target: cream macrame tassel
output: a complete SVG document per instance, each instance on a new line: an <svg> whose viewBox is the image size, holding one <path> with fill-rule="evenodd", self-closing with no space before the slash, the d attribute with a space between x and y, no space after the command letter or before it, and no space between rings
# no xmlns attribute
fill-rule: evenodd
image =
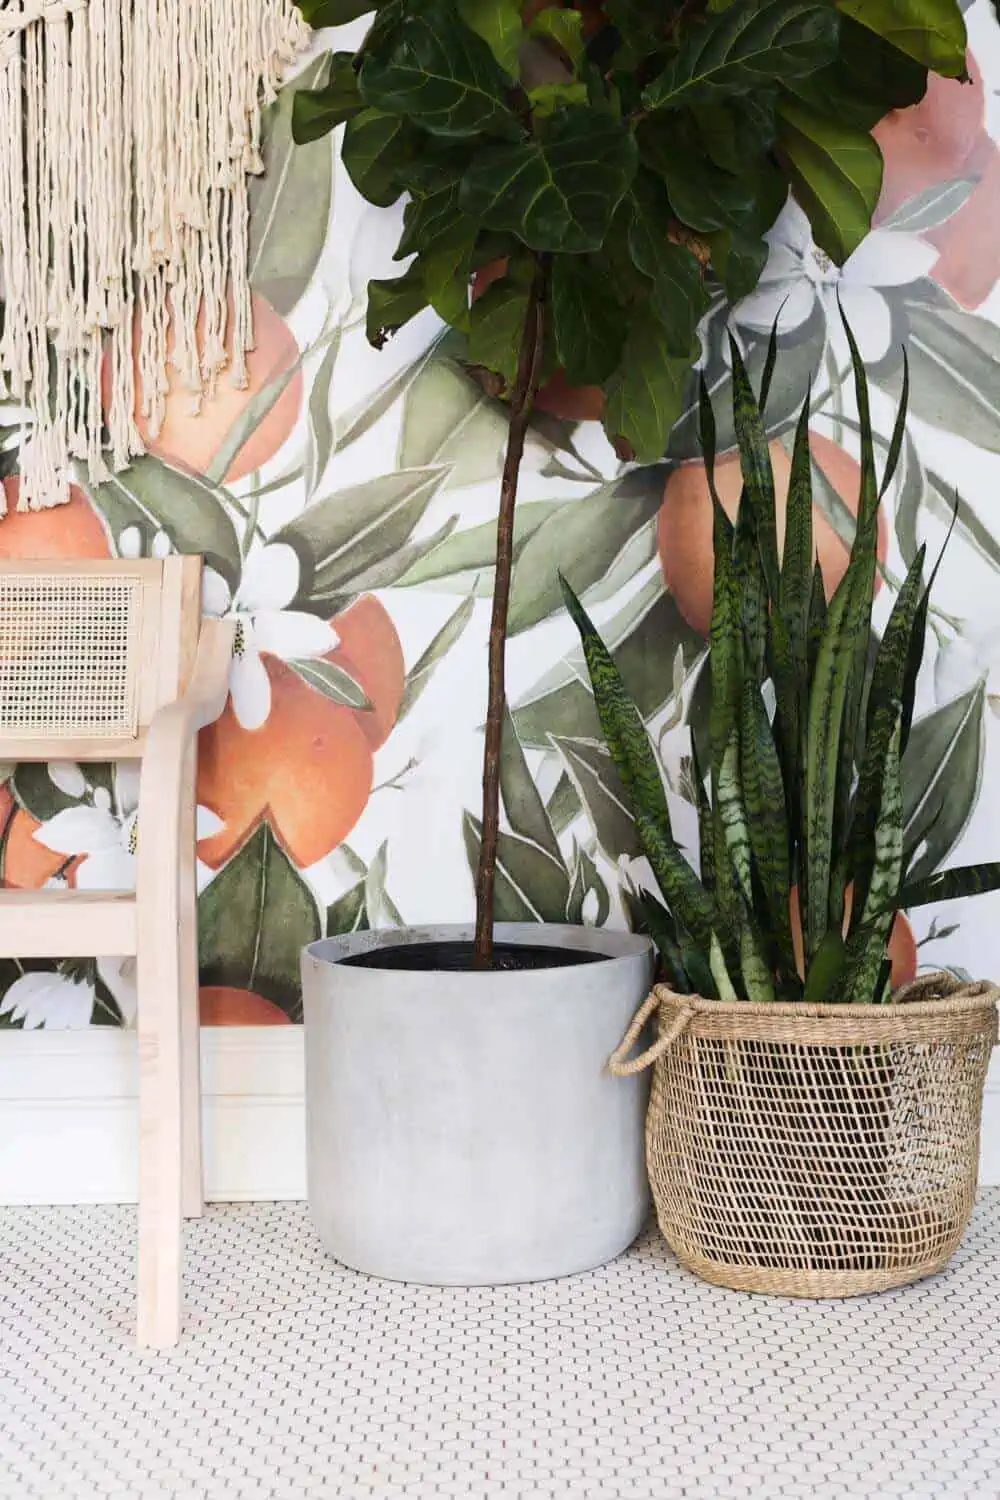
<svg viewBox="0 0 1000 1500"><path fill-rule="evenodd" d="M168 356L195 406L211 394L223 370L239 388L247 384L246 354L253 346L248 250L248 175L261 172L260 114L310 33L289 0L0 0L0 283L5 307L0 350L0 396L25 404L32 414L21 445L19 509L38 509L67 499L71 461L84 461L93 482L124 466L142 451L135 406L155 436L162 422L168 385Z"/></svg>

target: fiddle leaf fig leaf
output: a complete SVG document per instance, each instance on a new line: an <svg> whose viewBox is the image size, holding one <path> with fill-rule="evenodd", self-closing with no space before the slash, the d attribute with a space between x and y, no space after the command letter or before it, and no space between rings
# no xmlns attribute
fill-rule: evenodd
<svg viewBox="0 0 1000 1500"><path fill-rule="evenodd" d="M671 356L669 349L674 339L652 308L639 306L635 311L619 368L608 383L604 427L621 458L636 458L642 464L655 463L663 457L671 430L682 410L688 377L697 349L695 340L682 356Z"/></svg>
<svg viewBox="0 0 1000 1500"><path fill-rule="evenodd" d="M520 6L516 0L456 0L456 9L466 25L486 42L499 65L509 75L516 78L518 70L518 50L524 34Z"/></svg>
<svg viewBox="0 0 1000 1500"><path fill-rule="evenodd" d="M959 0L837 0L838 10L889 42L900 51L946 77L967 78L966 62L967 32Z"/></svg>
<svg viewBox="0 0 1000 1500"><path fill-rule="evenodd" d="M470 362L500 375L508 387L513 387L516 377L529 294L528 284L522 279L506 276L492 284L473 304L469 313L467 355Z"/></svg>
<svg viewBox="0 0 1000 1500"><path fill-rule="evenodd" d="M878 145L866 131L831 119L786 98L779 107L779 148L785 159L795 192L810 221L816 242L839 265L851 255L870 229L871 218L881 190L883 165Z"/></svg>
<svg viewBox="0 0 1000 1500"><path fill-rule="evenodd" d="M368 341L376 348L382 348L390 336L428 305L428 296L422 269L418 260L401 277L388 280L371 280L368 284L368 299L366 329Z"/></svg>
<svg viewBox="0 0 1000 1500"><path fill-rule="evenodd" d="M366 108L347 121L341 151L343 164L355 187L371 203L381 207L391 206L400 196L404 186L396 173L411 157L414 133L403 119L374 108Z"/></svg>
<svg viewBox="0 0 1000 1500"><path fill-rule="evenodd" d="M531 24L530 30L533 35L550 38L556 42L574 64L578 64L582 59L584 47L582 31L583 17L579 11L551 6L540 11Z"/></svg>
<svg viewBox="0 0 1000 1500"><path fill-rule="evenodd" d="M407 117L434 135L461 138L484 134L516 139L522 135L522 126L508 106L506 96L514 83L497 61L487 42L462 21L457 11L444 0L429 0L404 6L401 19L391 31L382 50L365 54L359 75L359 88L367 103L390 114Z"/></svg>
<svg viewBox="0 0 1000 1500"><path fill-rule="evenodd" d="M297 0L298 7L307 23L315 29L346 24L376 9L375 0Z"/></svg>
<svg viewBox="0 0 1000 1500"><path fill-rule="evenodd" d="M571 385L579 386L603 383L618 366L625 334L625 314L606 278L580 256L556 256L552 273L551 305L557 356Z"/></svg>
<svg viewBox="0 0 1000 1500"><path fill-rule="evenodd" d="M316 90L300 89L295 92L292 107L292 136L295 144L305 144L322 137L363 110L364 104L357 87L357 82L353 67L353 53L337 52L330 55L330 67L325 87Z"/></svg>
<svg viewBox="0 0 1000 1500"><path fill-rule="evenodd" d="M642 102L650 109L674 109L699 103L710 103L734 93L743 93L766 82L807 74L833 60L837 51L838 23L835 11L820 0L737 0L731 5L685 33L683 41L663 71L645 89Z"/></svg>
<svg viewBox="0 0 1000 1500"><path fill-rule="evenodd" d="M487 228L512 232L533 250L574 253L599 250L616 208L630 186L637 164L637 148L628 126L606 114L582 105L571 105L540 122L536 136L520 142L482 148L463 177L458 200L463 211Z"/></svg>

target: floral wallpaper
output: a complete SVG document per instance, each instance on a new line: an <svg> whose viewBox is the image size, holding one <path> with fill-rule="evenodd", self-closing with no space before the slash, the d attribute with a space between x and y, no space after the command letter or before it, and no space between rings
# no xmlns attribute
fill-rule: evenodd
<svg viewBox="0 0 1000 1500"><path fill-rule="evenodd" d="M198 413L189 394L171 386L166 424L134 467L90 491L78 486L68 507L0 521L0 557L85 557L205 554L204 612L237 620L230 698L221 720L202 735L198 815L202 1015L206 1024L298 1022L298 949L317 936L388 924L466 920L472 916L491 561L505 415L464 370L461 344L426 312L378 354L364 341L364 289L369 276L390 274L396 210L372 210L355 195L329 141L291 148L291 83L266 121L266 175L254 183L250 239L257 342L246 392L225 383ZM915 875L953 861L1000 857L1000 797L990 796L1000 756L1000 37L990 0L968 5L971 83L931 80L924 102L878 127L887 170L874 231L840 270L813 245L804 215L791 201L772 230L770 259L758 291L731 309L718 300L703 322L703 364L715 397L722 449L731 448L724 328L730 324L754 367L779 309L782 354L767 410L775 473L787 488L791 428L811 378L818 552L829 591L844 572L857 492L856 427L837 298L853 323L870 370L883 452L908 350L912 414L904 458L885 505L876 625L884 624L897 586L921 540L937 555L958 491L958 521L938 581L918 717L906 757L906 847ZM562 567L603 628L661 750L680 830L695 835L688 772L689 736L706 733L706 638L711 596L711 508L690 408L678 423L661 464L622 466L600 432L598 392L570 390L557 376L545 390L529 441L519 514L509 656L512 721L505 743L505 819L498 892L503 919L624 923L629 879L641 878L632 826L601 742L572 627L561 612L555 567ZM138 789L133 768L60 764L15 767L0 790L0 876L5 887L125 888L134 882ZM127 961L0 962L0 1024L20 1028L131 1024L135 1013L134 971ZM897 980L925 966L1000 973L997 898L898 920L892 947ZM20 414L0 407L0 463L9 505L16 497ZM719 464L720 491L734 509L740 484L732 451Z"/></svg>

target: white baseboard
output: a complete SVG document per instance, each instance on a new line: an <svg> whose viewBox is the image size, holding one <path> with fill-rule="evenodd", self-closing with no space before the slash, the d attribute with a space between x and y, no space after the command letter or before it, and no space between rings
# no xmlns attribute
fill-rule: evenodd
<svg viewBox="0 0 1000 1500"><path fill-rule="evenodd" d="M0 1204L50 1204L135 1202L137 1183L137 1063L135 1033L98 1028L82 1032L0 1032ZM206 1196L213 1201L298 1199L305 1196L304 1062L302 1028L208 1028L202 1031ZM995 1054L987 1087L982 1147L981 1182L1000 1186L1000 1051Z"/></svg>

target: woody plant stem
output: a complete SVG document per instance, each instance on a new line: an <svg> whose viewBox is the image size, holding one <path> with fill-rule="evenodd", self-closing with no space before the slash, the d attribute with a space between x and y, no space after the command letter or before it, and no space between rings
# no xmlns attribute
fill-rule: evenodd
<svg viewBox="0 0 1000 1500"><path fill-rule="evenodd" d="M513 555L514 521L519 474L528 426L539 384L545 333L545 312L549 270L547 256L537 256L525 317L517 374L512 396L507 445L501 484L489 649L489 682L484 754L482 826L476 881L476 919L474 964L477 969L492 968L496 869L499 839L501 754L505 704L505 652Z"/></svg>

